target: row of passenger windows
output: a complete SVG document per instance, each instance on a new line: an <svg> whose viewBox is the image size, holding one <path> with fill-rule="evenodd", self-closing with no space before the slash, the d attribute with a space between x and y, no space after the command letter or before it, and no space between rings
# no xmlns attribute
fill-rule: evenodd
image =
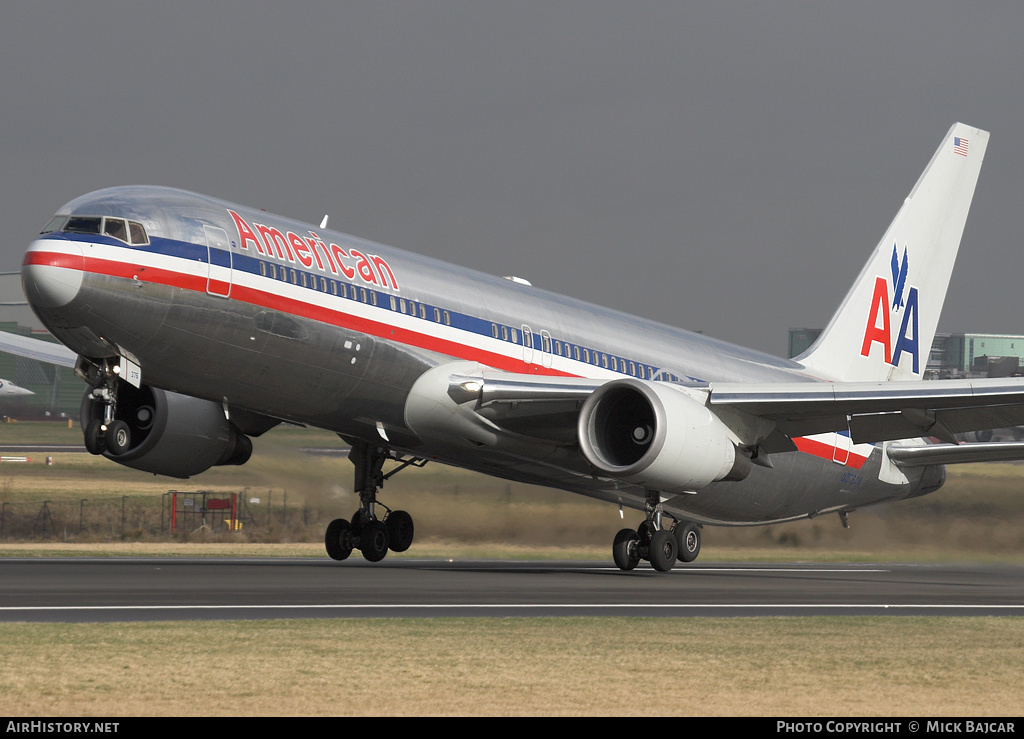
<svg viewBox="0 0 1024 739"><path fill-rule="evenodd" d="M671 373L659 372L656 368L582 346L565 342L542 333L541 338L541 350L546 353L579 361L608 369L642 379L661 379L675 382L680 381L679 377ZM520 332L515 328L495 323L491 323L491 333L493 338L519 344ZM522 335L522 345L530 349L534 348L534 333L523 330Z"/></svg>
<svg viewBox="0 0 1024 739"><path fill-rule="evenodd" d="M377 290L359 287L318 275L310 275L304 271L261 261L259 265L260 275L332 295L359 301L377 307L380 297L389 297L390 309L407 315L418 316L423 319L451 325L451 316L449 311L384 294L379 294Z"/></svg>
<svg viewBox="0 0 1024 739"><path fill-rule="evenodd" d="M323 276L311 275L301 270L259 261L260 275L335 296L357 300L365 304L377 306L380 299L388 297L390 310L446 325L452 325L451 313L447 310L357 286ZM542 351L548 354L571 359L643 379L677 382L682 379L675 374L660 371L653 367L617 356L553 338L545 332L540 335ZM534 333L492 322L491 333L493 338L523 346L530 349L534 348Z"/></svg>
<svg viewBox="0 0 1024 739"><path fill-rule="evenodd" d="M40 234L56 232L91 234L101 234L112 237L130 245L136 246L149 244L149 240L144 227L141 223L120 218L109 217L57 215L53 217Z"/></svg>

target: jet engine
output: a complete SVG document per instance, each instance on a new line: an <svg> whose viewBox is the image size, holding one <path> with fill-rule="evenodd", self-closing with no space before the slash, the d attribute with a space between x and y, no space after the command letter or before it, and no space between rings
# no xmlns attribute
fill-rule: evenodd
<svg viewBox="0 0 1024 739"><path fill-rule="evenodd" d="M604 475L626 480L650 489L672 492L694 491L718 480L742 480L749 473L750 459L736 447L730 431L715 414L681 390L662 384L629 379L607 382L592 393L581 408L577 429L581 451L590 464Z"/></svg>
<svg viewBox="0 0 1024 739"><path fill-rule="evenodd" d="M221 406L213 402L145 386L137 388L122 382L119 387L115 418L109 426L111 431L99 431L104 415L105 403L88 391L82 401L81 410L82 427L85 431L87 448L123 465L147 472L184 479L218 465L242 465L249 459L252 451L252 441L228 421ZM105 441L102 433L117 435L116 441Z"/></svg>

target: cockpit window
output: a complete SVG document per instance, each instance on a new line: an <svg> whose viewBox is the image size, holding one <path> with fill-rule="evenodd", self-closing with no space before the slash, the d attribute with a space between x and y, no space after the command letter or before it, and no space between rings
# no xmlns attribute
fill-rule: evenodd
<svg viewBox="0 0 1024 739"><path fill-rule="evenodd" d="M145 227L141 223L113 217L74 216L58 215L53 218L41 232L42 234L55 232L93 234L103 234L134 246L150 244Z"/></svg>
<svg viewBox="0 0 1024 739"><path fill-rule="evenodd" d="M141 245L148 244L149 240L144 227L141 223L128 221L128 223L130 234L130 243L133 245Z"/></svg>
<svg viewBox="0 0 1024 739"><path fill-rule="evenodd" d="M69 217L65 215L55 215L39 233L43 234L61 231L64 224Z"/></svg>
<svg viewBox="0 0 1024 739"><path fill-rule="evenodd" d="M102 219L99 217L93 217L71 216L62 229L62 232L92 234L97 234L101 233L101 225Z"/></svg>
<svg viewBox="0 0 1024 739"><path fill-rule="evenodd" d="M124 220L107 217L104 222L104 234L110 236L119 240L127 242L128 238L126 224Z"/></svg>

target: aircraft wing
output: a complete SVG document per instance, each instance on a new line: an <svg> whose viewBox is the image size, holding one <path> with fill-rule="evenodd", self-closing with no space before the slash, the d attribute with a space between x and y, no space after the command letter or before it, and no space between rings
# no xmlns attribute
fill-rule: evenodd
<svg viewBox="0 0 1024 739"><path fill-rule="evenodd" d="M77 355L62 344L32 338L0 331L0 351L60 366L74 368L76 361Z"/></svg>
<svg viewBox="0 0 1024 739"><path fill-rule="evenodd" d="M709 402L711 408L731 408L774 422L777 429L790 438L831 431L849 430L853 443L866 443L932 435L955 444L955 434L968 431L1024 424L1024 378L986 378L979 379L865 383L813 383L767 384L713 383L710 387Z"/></svg>
<svg viewBox="0 0 1024 739"><path fill-rule="evenodd" d="M956 444L956 433L1024 424L1024 378L979 379L864 383L840 383L818 382L765 384L719 383L678 389L701 401L735 430L739 419L746 442L763 443L764 451L775 452L795 449L790 439L821 433L849 430L854 444L931 436ZM569 442L575 437L577 415L589 396L608 381L592 379L543 378L485 371L482 375L451 374L448 394L459 404L473 400L475 412L497 426L523 435Z"/></svg>

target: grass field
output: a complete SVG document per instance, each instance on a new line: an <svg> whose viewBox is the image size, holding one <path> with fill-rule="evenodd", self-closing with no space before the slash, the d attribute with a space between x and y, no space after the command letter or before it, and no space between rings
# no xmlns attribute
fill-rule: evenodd
<svg viewBox="0 0 1024 739"><path fill-rule="evenodd" d="M457 715L1016 716L1024 713L1020 676L1024 668L1024 618L858 618L824 617L728 619L681 618L304 620L103 624L0 624L0 713L28 716ZM329 518L350 515L356 506L348 460L304 454L302 447L340 446L335 436L283 427L256 440L256 454L245 467L215 469L185 484L138 473L84 454L53 455L53 463L0 463L0 499L14 507L46 500L161 495L170 488L216 490L289 501L295 521L261 540L248 532L218 536L197 535L126 541L114 536L78 536L71 525L60 537L0 542L0 556L322 556L322 527ZM951 468L948 485L933 496L856 512L847 531L835 517L757 529L705 528L702 560L946 561L967 559L1024 562L1024 466L1001 464ZM382 501L414 512L418 540L408 555L422 557L556 557L610 560L609 544L616 529L639 522L638 514L627 511L624 522L615 507L564 493L518 485L436 465L398 475L383 490ZM0 443L79 443L79 431L47 424L0 424Z"/></svg>
<svg viewBox="0 0 1024 739"><path fill-rule="evenodd" d="M916 716L1020 716L1024 711L1020 677L1024 656L1024 618L837 618L679 619L606 618L305 620L62 625L0 624L0 713L15 716L394 716L398 715L469 716L607 715L624 716Z"/></svg>

